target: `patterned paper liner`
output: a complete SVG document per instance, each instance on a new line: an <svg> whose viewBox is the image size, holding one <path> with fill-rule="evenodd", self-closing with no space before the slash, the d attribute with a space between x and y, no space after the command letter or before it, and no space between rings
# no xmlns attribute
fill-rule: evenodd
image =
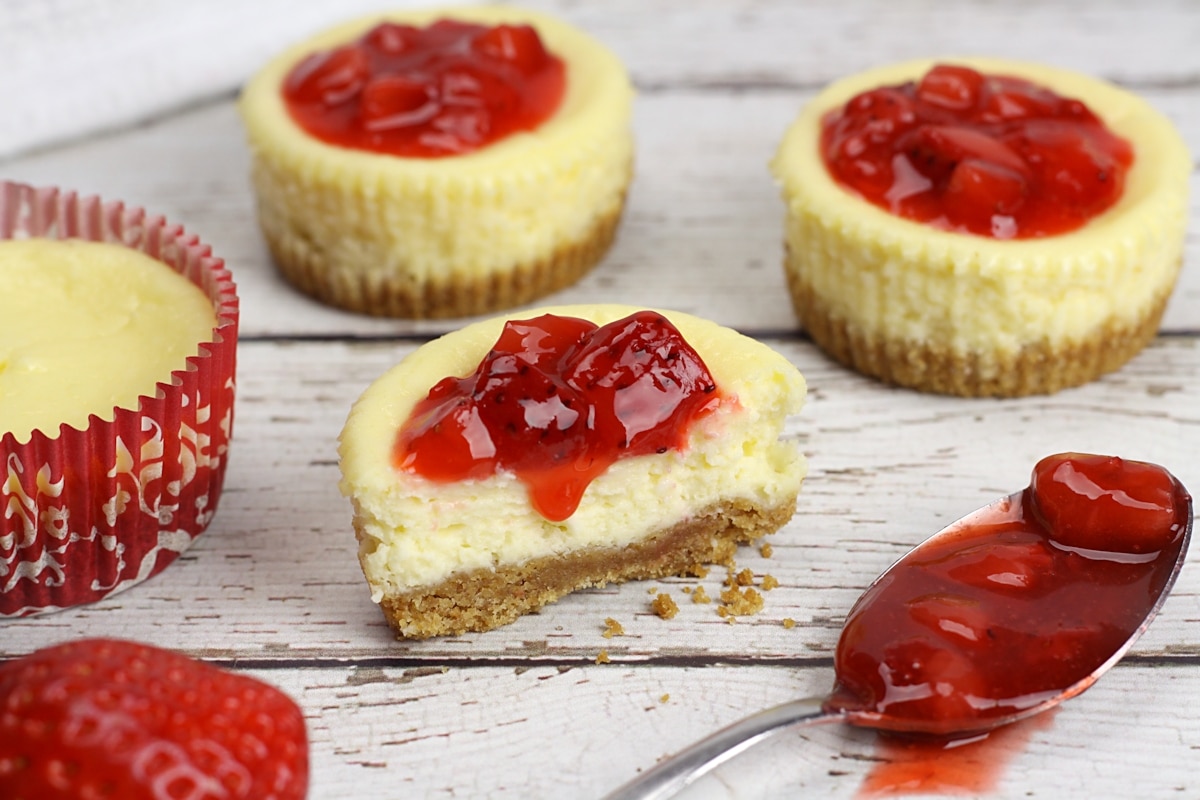
<svg viewBox="0 0 1200 800"><path fill-rule="evenodd" d="M171 381L158 383L155 396L141 396L137 409L118 408L111 423L92 415L85 431L64 424L56 437L36 430L24 444L9 432L0 437L0 617L26 616L94 602L128 588L162 571L204 531L215 513L223 482L232 427L239 306L235 286L223 262L193 235L144 210L52 188L40 188L0 181L0 239L72 238L121 244L148 254L188 278L209 296L218 319L211 341L199 343L199 355L187 358L185 368L172 372Z"/></svg>

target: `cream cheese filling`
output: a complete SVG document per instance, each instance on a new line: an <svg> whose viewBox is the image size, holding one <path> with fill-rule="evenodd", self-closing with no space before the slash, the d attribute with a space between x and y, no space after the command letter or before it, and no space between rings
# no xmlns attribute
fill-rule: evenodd
<svg viewBox="0 0 1200 800"><path fill-rule="evenodd" d="M157 382L170 382L172 371L186 368L186 358L198 354L200 342L211 341L216 318L210 299L187 279L151 257L121 245L77 240L26 239L0 241L0 346L0 434L10 432L25 442L36 429L53 438L63 423L83 430L92 414L111 422L116 407L137 409L139 396L154 395Z"/></svg>
<svg viewBox="0 0 1200 800"><path fill-rule="evenodd" d="M999 59L947 58L938 61L967 65L986 73L1019 76L1086 103L1112 130L1132 142L1136 154L1120 202L1077 231L1042 239L1000 241L984 237L942 231L891 214L852 194L831 178L822 161L818 146L822 116L864 90L919 78L936 62L923 60L879 68L835 82L808 105L787 132L771 165L788 208L785 236L790 265L834 316L849 321L864 335L919 342L936 342L958 353L997 351L1011 355L1030 342L1078 342L1107 324L1136 320L1171 288L1181 263L1191 161L1184 143L1168 119L1139 97L1101 80L1049 67Z"/></svg>
<svg viewBox="0 0 1200 800"><path fill-rule="evenodd" d="M796 441L781 437L787 417L798 412L805 396L804 378L786 359L766 346L726 328L686 314L663 312L703 358L726 401L694 427L686 450L621 459L589 486L575 514L561 522L550 522L532 510L524 484L505 472L484 480L439 484L396 469L391 462L395 435L415 404L441 377L471 373L501 333L503 317L468 326L420 348L372 384L352 408L340 440L342 492L352 499L360 541L360 559L376 603L386 594L437 584L457 572L524 563L532 558L593 547L619 547L676 524L723 501L744 499L772 508L793 499L807 471ZM545 307L520 314L522 319L549 313L582 317L602 325L639 310L625 305Z"/></svg>

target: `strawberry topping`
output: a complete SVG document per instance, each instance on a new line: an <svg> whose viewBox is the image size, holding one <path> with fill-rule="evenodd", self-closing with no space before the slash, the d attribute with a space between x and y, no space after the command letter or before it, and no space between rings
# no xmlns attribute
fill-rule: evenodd
<svg viewBox="0 0 1200 800"><path fill-rule="evenodd" d="M1178 529L1174 482L1169 474L1151 464L1106 456L1066 453L1045 458L1035 466L1031 490L1034 511L1047 529L1052 540L1061 545L1087 550L1138 555L1162 551L1178 535Z"/></svg>
<svg viewBox="0 0 1200 800"><path fill-rule="evenodd" d="M1045 237L1077 229L1115 204L1121 198L1126 173L1135 158L1130 144L1110 131L1080 100L1062 97L1021 78L983 74L964 66L938 64L917 81L874 89L860 94L824 118L821 139L822 156L832 177L870 202L900 216L948 230L1005 239Z"/></svg>
<svg viewBox="0 0 1200 800"><path fill-rule="evenodd" d="M489 26L452 20L440 20L425 28L386 22L378 25L353 42L306 57L292 69L283 83L282 94L292 119L310 134L329 144L407 157L434 158L470 152L518 132L535 129L555 112L563 97L566 83L564 62L548 51L533 26L504 24Z"/></svg>
<svg viewBox="0 0 1200 800"><path fill-rule="evenodd" d="M394 459L399 468L442 482L484 478L500 470L510 470L528 486L532 504L547 519L560 521L572 515L588 485L619 458L683 449L691 422L718 403L715 383L699 356L665 317L652 311L643 311L601 327L582 319L549 315L506 323L500 337L474 373L462 378L450 377L441 380L415 408L397 436Z"/></svg>
<svg viewBox="0 0 1200 800"><path fill-rule="evenodd" d="M1035 467L1031 486L909 554L861 597L848 616L836 653L837 688L829 708L882 713L894 719L946 722L948 731L967 721L1003 716L1026 709L1087 678L1124 645L1142 623L1173 573L1190 513L1190 496L1169 473L1156 465L1101 456L1062 454L1045 458Z"/></svg>

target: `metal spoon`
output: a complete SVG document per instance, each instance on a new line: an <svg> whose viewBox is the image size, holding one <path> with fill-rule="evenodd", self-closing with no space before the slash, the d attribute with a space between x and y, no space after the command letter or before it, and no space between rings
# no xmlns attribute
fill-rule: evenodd
<svg viewBox="0 0 1200 800"><path fill-rule="evenodd" d="M1181 499L1186 502L1187 521L1171 571L1141 622L1132 633L1112 654L1090 673L1029 706L1002 716L926 724L920 720L893 717L878 711L857 711L828 707L832 697L807 698L791 701L756 713L717 732L664 760L607 796L607 800L655 800L672 796L717 766L783 728L839 722L862 727L929 734L953 738L979 734L1039 713L1083 692L1120 659L1151 623L1168 595L1186 557L1193 524L1191 497L1179 486ZM871 584L864 596L900 566L932 546L1019 501L1021 492L999 500L964 517L923 542L894 564Z"/></svg>

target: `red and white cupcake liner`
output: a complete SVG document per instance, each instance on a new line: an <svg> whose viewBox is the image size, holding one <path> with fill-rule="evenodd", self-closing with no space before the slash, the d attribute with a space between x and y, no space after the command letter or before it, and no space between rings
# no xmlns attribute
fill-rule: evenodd
<svg viewBox="0 0 1200 800"><path fill-rule="evenodd" d="M222 488L233 421L239 303L235 286L222 260L195 236L142 209L56 189L0 181L0 239L71 238L121 244L151 256L189 279L209 296L218 320L210 341L199 343L199 353L157 386L155 395L141 397L137 408L118 408L111 423L92 415L84 431L63 424L55 437L36 430L24 444L10 432L0 432L0 617L26 616L94 602L126 589L160 572L180 555L212 520Z"/></svg>

